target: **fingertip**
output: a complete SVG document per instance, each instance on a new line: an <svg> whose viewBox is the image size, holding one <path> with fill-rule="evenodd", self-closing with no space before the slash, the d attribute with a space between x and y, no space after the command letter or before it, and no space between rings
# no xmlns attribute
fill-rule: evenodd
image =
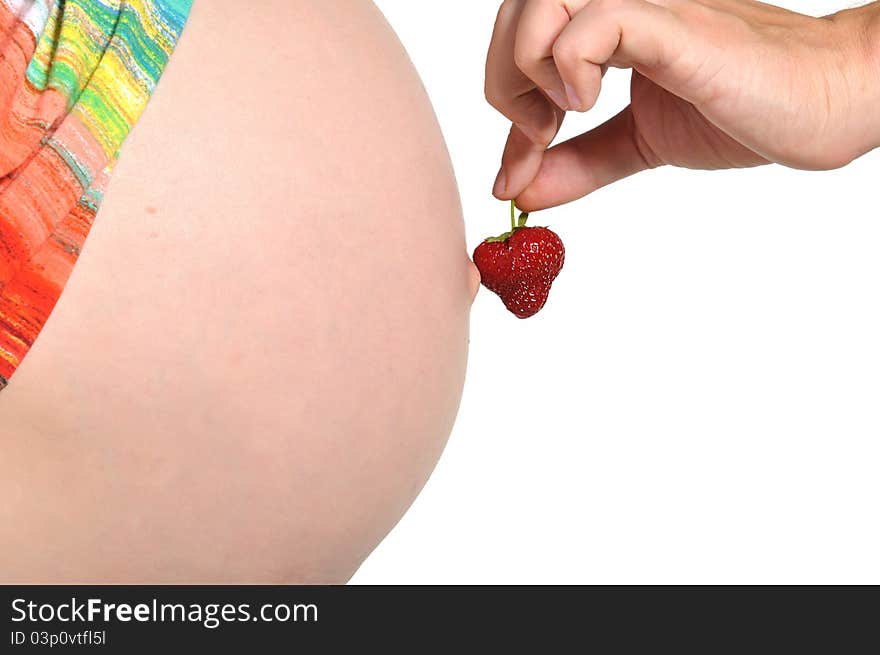
<svg viewBox="0 0 880 655"><path fill-rule="evenodd" d="M517 204L527 211L535 211L564 204L588 195L603 187L646 169L646 159L636 144L638 138L630 107L594 129L548 150L541 159L540 165L528 179L528 183L522 188L511 187L517 191Z"/></svg>
<svg viewBox="0 0 880 655"><path fill-rule="evenodd" d="M511 200L519 197L522 193L532 182L540 169L544 151L532 150L521 153L516 157L508 157L504 166L506 178L506 186L504 192L495 196L502 200Z"/></svg>
<svg viewBox="0 0 880 655"><path fill-rule="evenodd" d="M516 196L515 203L522 211L533 212L545 209L559 204L558 199L560 189L565 183L564 175L560 176L561 172L556 164L555 157L547 156L555 153L551 149L542 159L540 165L525 187L521 189Z"/></svg>
<svg viewBox="0 0 880 655"><path fill-rule="evenodd" d="M504 201L504 196L507 191L507 174L503 167L502 167L499 172L494 183L492 192L495 197Z"/></svg>
<svg viewBox="0 0 880 655"><path fill-rule="evenodd" d="M545 88L544 92L559 109L566 111L571 107L566 97L566 95L559 91L551 88Z"/></svg>
<svg viewBox="0 0 880 655"><path fill-rule="evenodd" d="M584 104L574 86L566 82L564 84L569 107L573 110L580 112L585 111Z"/></svg>
<svg viewBox="0 0 880 655"><path fill-rule="evenodd" d="M514 201L518 210L528 213L535 212L548 208L550 206L541 201L539 194L535 192L528 186Z"/></svg>
<svg viewBox="0 0 880 655"><path fill-rule="evenodd" d="M534 145L542 147L546 147L550 140L543 134L541 130L527 123L514 123L515 127Z"/></svg>

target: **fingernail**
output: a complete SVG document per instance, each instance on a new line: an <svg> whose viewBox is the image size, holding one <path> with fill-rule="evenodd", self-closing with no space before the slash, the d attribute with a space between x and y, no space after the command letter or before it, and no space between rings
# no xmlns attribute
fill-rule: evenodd
<svg viewBox="0 0 880 655"><path fill-rule="evenodd" d="M581 101L577 94L576 90L572 86L565 82L565 88L569 103L570 108L576 110L581 110L583 106Z"/></svg>
<svg viewBox="0 0 880 655"><path fill-rule="evenodd" d="M532 142L537 145L543 145L543 140L540 134L537 130L530 126L516 123L516 127Z"/></svg>
<svg viewBox="0 0 880 655"><path fill-rule="evenodd" d="M505 170L502 168L499 172L494 185L493 190L493 194L497 197L501 196L505 193L507 185L507 178Z"/></svg>
<svg viewBox="0 0 880 655"><path fill-rule="evenodd" d="M558 91L549 88L543 90L547 95L560 109L567 110L569 107L568 102L564 95Z"/></svg>

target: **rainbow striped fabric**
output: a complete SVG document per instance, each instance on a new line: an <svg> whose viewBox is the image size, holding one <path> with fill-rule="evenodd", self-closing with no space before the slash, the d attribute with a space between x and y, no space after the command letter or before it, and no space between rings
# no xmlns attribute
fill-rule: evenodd
<svg viewBox="0 0 880 655"><path fill-rule="evenodd" d="M180 37L193 0L0 0L0 390L5 386L39 334L61 294L92 225L121 146L144 109Z"/></svg>

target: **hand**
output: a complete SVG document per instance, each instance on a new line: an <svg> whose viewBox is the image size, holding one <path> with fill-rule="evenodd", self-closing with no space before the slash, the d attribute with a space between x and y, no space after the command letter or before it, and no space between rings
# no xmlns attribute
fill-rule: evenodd
<svg viewBox="0 0 880 655"><path fill-rule="evenodd" d="M772 162L803 169L838 168L880 144L880 4L843 12L827 18L813 18L750 0L505 0L500 10L487 62L486 95L489 102L513 122L494 192L499 199L515 199L522 209L532 211L572 201L633 173L666 164L703 169L746 167ZM548 150L567 110L585 112L597 101L604 72L609 67L632 68L631 105L600 127Z"/></svg>

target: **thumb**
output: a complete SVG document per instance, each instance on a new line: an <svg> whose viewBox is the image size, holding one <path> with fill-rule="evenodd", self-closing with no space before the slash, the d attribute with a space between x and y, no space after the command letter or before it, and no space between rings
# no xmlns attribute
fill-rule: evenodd
<svg viewBox="0 0 880 655"><path fill-rule="evenodd" d="M552 148L545 153L539 170L533 180L516 199L517 206L524 211L535 211L563 204L585 196L602 187L636 173L661 165L639 135L630 106L616 116L593 130Z"/></svg>

